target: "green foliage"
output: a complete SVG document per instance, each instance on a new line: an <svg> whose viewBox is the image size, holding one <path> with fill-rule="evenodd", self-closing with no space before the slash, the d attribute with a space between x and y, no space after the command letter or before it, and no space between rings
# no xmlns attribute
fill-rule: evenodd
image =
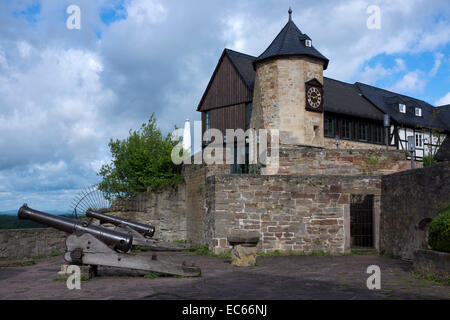
<svg viewBox="0 0 450 320"><path fill-rule="evenodd" d="M429 226L429 230L428 243L433 249L437 251L450 252L450 206L442 213L436 217L430 222Z"/></svg>
<svg viewBox="0 0 450 320"><path fill-rule="evenodd" d="M205 256L221 258L231 258L231 253L230 251L217 254L216 254L209 250L209 246L205 244L201 246L194 251L194 254Z"/></svg>
<svg viewBox="0 0 450 320"><path fill-rule="evenodd" d="M373 157L369 156L369 157L365 159L363 164L361 165L360 166L360 171L365 175L371 175L378 170L382 169L387 165L381 161L379 156L375 156Z"/></svg>
<svg viewBox="0 0 450 320"><path fill-rule="evenodd" d="M144 278L150 279L154 279L159 277L160 275L157 273L154 272L144 275Z"/></svg>
<svg viewBox="0 0 450 320"><path fill-rule="evenodd" d="M414 277L414 278L424 280L430 281L434 283L439 284L450 285L450 278L447 278L441 277L432 272L428 273L421 271L414 270L409 273Z"/></svg>
<svg viewBox="0 0 450 320"><path fill-rule="evenodd" d="M423 157L423 166L426 167L436 164L437 164L437 162L432 155L428 155Z"/></svg>
<svg viewBox="0 0 450 320"><path fill-rule="evenodd" d="M110 140L109 145L112 156L112 163L103 165L98 175L104 178L97 188L109 195L118 195L125 198L132 197L141 192L145 192L148 188L157 189L167 186L175 186L184 180L181 174L181 166L177 166L172 162L171 155L172 149L177 145L178 141L173 141L172 135L163 136L160 130L157 126L154 114L153 113L148 122L142 125L140 129L136 131L130 131L128 139L120 140Z"/></svg>

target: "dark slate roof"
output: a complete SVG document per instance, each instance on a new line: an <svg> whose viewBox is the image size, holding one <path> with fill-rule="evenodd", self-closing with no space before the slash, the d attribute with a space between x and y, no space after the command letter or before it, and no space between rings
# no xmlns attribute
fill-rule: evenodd
<svg viewBox="0 0 450 320"><path fill-rule="evenodd" d="M450 161L450 137L448 136L440 147L438 151L435 156L435 159L438 161Z"/></svg>
<svg viewBox="0 0 450 320"><path fill-rule="evenodd" d="M445 122L450 128L450 105L446 105L442 106L436 107L438 115L441 120L441 121Z"/></svg>
<svg viewBox="0 0 450 320"><path fill-rule="evenodd" d="M312 40L306 35L301 32L291 19L280 32L270 45L254 62L257 62L276 57L283 56L293 56L300 55L307 56L319 59L324 62L324 71L328 67L329 60L313 47L308 47L304 44L306 39Z"/></svg>
<svg viewBox="0 0 450 320"><path fill-rule="evenodd" d="M365 84L357 82L355 85L360 91L366 99L367 99L384 113L389 114L391 118L400 124L411 127L420 127L432 129L442 129L450 132L450 123L440 116L438 114L439 109L421 100L413 98L386 90L375 87ZM398 105L400 103L405 104L407 109L406 113L400 113ZM420 107L422 110L422 117L415 116L415 107Z"/></svg>
<svg viewBox="0 0 450 320"><path fill-rule="evenodd" d="M358 89L352 84L347 83L324 77L324 110L330 112L352 116L383 121L384 113L379 110L375 107L359 93Z"/></svg>
<svg viewBox="0 0 450 320"><path fill-rule="evenodd" d="M225 49L225 52L233 64L244 81L251 90L253 90L255 78L256 74L253 65L253 61L257 58L246 54L245 54L228 49Z"/></svg>

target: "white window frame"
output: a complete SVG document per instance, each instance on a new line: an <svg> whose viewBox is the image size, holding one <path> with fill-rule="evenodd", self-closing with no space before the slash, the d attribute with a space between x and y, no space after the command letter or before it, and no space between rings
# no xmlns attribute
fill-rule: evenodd
<svg viewBox="0 0 450 320"><path fill-rule="evenodd" d="M421 133L415 133L415 143L416 147L421 148L423 148L423 142L424 144L423 138L423 134Z"/></svg>
<svg viewBox="0 0 450 320"><path fill-rule="evenodd" d="M421 117L422 115L422 109L418 107L416 107L415 110L415 114L417 117Z"/></svg>
<svg viewBox="0 0 450 320"><path fill-rule="evenodd" d="M312 41L308 39L306 39L305 42L305 46L310 47L312 47Z"/></svg>
<svg viewBox="0 0 450 320"><path fill-rule="evenodd" d="M399 104L399 112L402 113L406 113L406 105L404 104Z"/></svg>

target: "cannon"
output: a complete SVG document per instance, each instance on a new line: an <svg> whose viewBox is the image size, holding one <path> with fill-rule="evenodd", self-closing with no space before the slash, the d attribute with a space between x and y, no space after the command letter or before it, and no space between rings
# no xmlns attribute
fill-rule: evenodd
<svg viewBox="0 0 450 320"><path fill-rule="evenodd" d="M122 232L118 230L113 230L92 224L86 221L81 221L54 215L29 208L25 203L18 211L18 218L30 220L65 232L69 234L66 240L66 252L63 258L69 263L80 265L104 266L131 269L170 275L187 276L199 276L201 272L200 268L193 266L171 264L158 261L155 255L151 257L140 256L129 253L134 241L132 233L126 232Z"/></svg>
<svg viewBox="0 0 450 320"><path fill-rule="evenodd" d="M155 232L155 227L135 222L112 216L90 209L86 210L86 217L87 217L99 220L101 224L109 223L117 227L114 230L127 233L133 236L133 245L147 248L153 251L179 251L188 249L188 245L161 241L156 239L151 239Z"/></svg>

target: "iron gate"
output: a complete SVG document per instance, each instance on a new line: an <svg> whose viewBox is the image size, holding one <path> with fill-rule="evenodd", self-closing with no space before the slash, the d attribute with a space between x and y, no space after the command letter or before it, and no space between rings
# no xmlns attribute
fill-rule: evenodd
<svg viewBox="0 0 450 320"><path fill-rule="evenodd" d="M374 234L373 211L374 195L351 195L350 214L350 224L351 246L354 248L360 247L363 248L374 248Z"/></svg>

